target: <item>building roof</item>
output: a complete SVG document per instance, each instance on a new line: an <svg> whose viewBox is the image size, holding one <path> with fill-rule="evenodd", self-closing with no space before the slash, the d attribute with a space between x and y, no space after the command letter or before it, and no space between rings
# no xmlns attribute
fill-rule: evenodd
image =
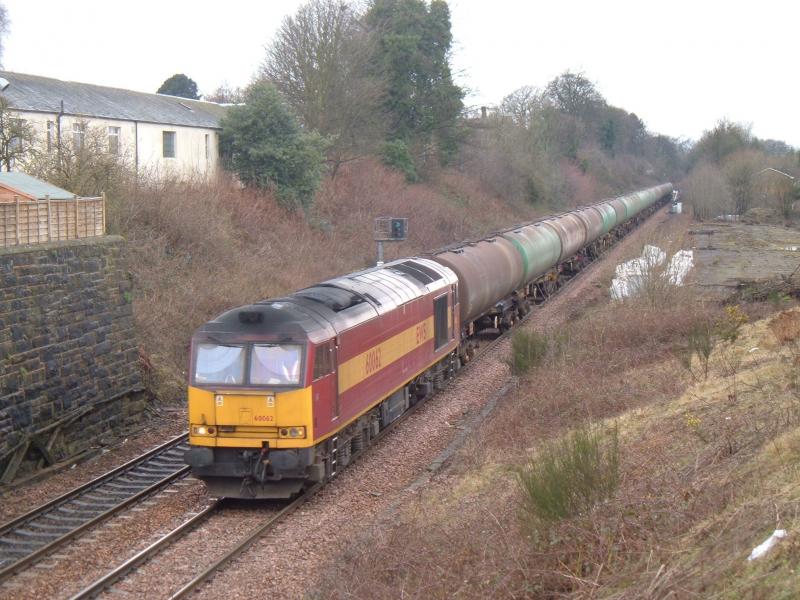
<svg viewBox="0 0 800 600"><path fill-rule="evenodd" d="M153 94L83 83L65 81L39 76L0 71L0 76L10 83L0 94L8 103L9 107L21 111L59 113L63 101L63 112L68 115L195 127L220 128L219 122L227 109L216 103L194 100L160 94Z"/></svg>
<svg viewBox="0 0 800 600"><path fill-rule="evenodd" d="M21 172L0 172L0 187L8 189L13 192L25 197L33 199L44 199L49 196L53 200L71 199L75 198L75 194L26 174Z"/></svg>

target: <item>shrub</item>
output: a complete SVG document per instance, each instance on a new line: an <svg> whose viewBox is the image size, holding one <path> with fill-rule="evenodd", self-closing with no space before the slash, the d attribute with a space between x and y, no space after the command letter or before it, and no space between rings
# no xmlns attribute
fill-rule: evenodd
<svg viewBox="0 0 800 600"><path fill-rule="evenodd" d="M710 357L717 340L716 332L713 324L709 322L696 324L689 333L688 338L688 342L687 359L685 365L691 370L691 364L692 356L696 355L701 362L705 380L708 376L708 370Z"/></svg>
<svg viewBox="0 0 800 600"><path fill-rule="evenodd" d="M304 131L276 89L267 83L257 82L248 89L245 96L245 104L232 107L221 121L222 130L220 142L226 166L236 173L240 180L247 185L268 189L274 188L281 203L288 208L309 208L321 181L324 168L324 154L328 141L317 133Z"/></svg>
<svg viewBox="0 0 800 600"><path fill-rule="evenodd" d="M386 142L383 146L381 154L384 164L398 170L405 175L407 182L412 183L418 181L418 174L408 147L403 140L395 140Z"/></svg>
<svg viewBox="0 0 800 600"><path fill-rule="evenodd" d="M527 332L522 330L518 330L513 334L512 343L511 356L508 361L509 366L513 375L522 375L528 372L536 366L540 365L546 355L548 346L547 339L544 335L536 332Z"/></svg>
<svg viewBox="0 0 800 600"><path fill-rule="evenodd" d="M544 447L529 464L518 472L518 481L522 490L524 508L537 520L550 522L571 516L611 496L619 483L618 434L616 427L607 431L596 428L581 428L564 437L560 441L552 442Z"/></svg>

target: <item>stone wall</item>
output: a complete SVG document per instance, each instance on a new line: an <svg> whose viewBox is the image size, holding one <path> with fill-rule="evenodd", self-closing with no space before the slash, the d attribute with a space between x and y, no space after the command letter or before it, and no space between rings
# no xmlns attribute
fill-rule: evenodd
<svg viewBox="0 0 800 600"><path fill-rule="evenodd" d="M8 483L21 464L48 464L78 453L95 444L112 429L130 425L140 419L145 404L131 306L131 284L124 264L123 251L124 240L116 235L85 240L0 249L0 482Z"/></svg>

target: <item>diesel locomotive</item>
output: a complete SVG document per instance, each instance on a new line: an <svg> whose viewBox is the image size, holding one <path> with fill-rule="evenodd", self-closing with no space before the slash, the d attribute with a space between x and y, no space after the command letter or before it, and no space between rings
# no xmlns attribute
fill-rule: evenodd
<svg viewBox="0 0 800 600"><path fill-rule="evenodd" d="M289 498L310 484L330 479L383 428L435 391L474 355L480 330L505 330L530 310L532 304L554 291L561 278L575 272L671 195L672 184L664 184L502 231L485 238L448 247L427 256L402 259L323 282L282 298L267 300L229 310L201 327L192 337L188 405L190 450L185 455L194 475L205 482L211 495L247 498Z"/></svg>

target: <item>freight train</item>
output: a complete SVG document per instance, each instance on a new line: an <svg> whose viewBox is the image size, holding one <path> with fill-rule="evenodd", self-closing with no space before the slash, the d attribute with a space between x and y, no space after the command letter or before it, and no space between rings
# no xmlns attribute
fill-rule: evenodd
<svg viewBox="0 0 800 600"><path fill-rule="evenodd" d="M325 481L336 475L372 438L416 403L430 396L473 357L481 330L505 330L556 289L562 279L576 272L672 195L672 185L667 183L502 231L485 238L448 247L427 256L407 258L328 280L286 296L232 309L202 326L192 337L188 396L189 444L186 459L196 477L205 482L211 495L246 498L289 498L311 484Z"/></svg>

